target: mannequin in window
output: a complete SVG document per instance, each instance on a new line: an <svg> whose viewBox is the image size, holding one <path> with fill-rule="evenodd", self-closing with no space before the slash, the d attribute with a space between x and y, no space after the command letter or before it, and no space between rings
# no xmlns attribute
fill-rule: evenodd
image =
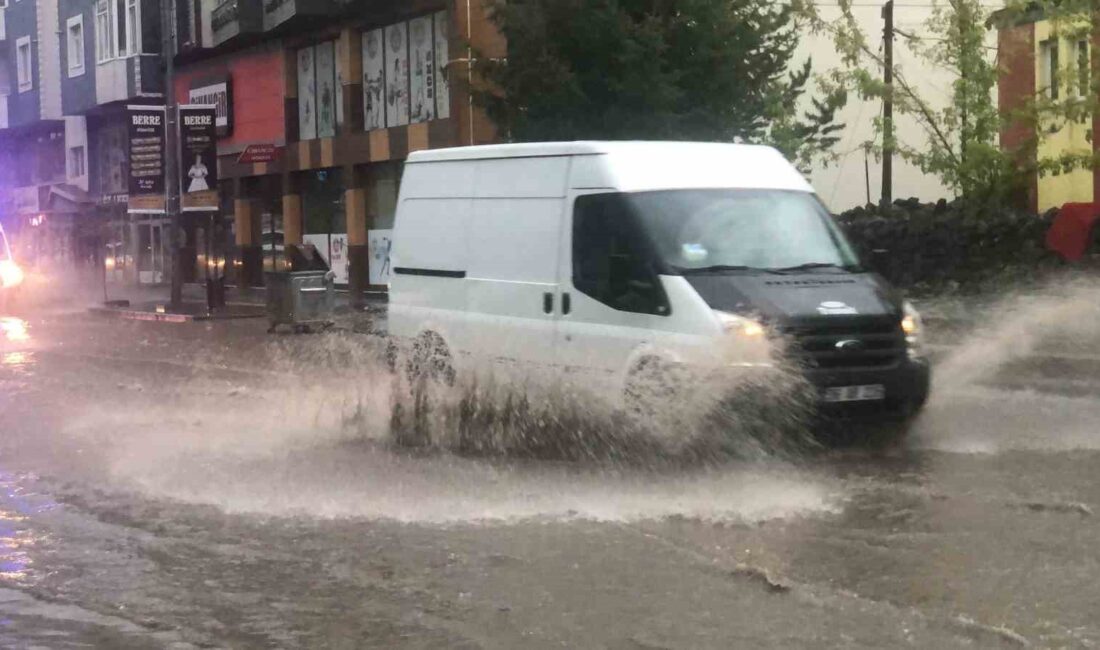
<svg viewBox="0 0 1100 650"><path fill-rule="evenodd" d="M191 180L188 190L188 193L207 191L209 187L206 179L209 174L207 166L203 163L201 155L196 155L195 162L189 170L188 175Z"/></svg>

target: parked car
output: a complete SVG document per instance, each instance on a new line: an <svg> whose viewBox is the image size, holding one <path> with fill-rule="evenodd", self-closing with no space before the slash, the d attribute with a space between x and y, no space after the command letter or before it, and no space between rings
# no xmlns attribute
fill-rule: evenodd
<svg viewBox="0 0 1100 650"><path fill-rule="evenodd" d="M412 153L406 165L395 225L389 319L391 335L416 341L415 350L431 350L432 362L415 364L460 373L471 358L487 358L587 372L626 390L638 374L668 366L750 366L761 361L744 355L753 347L728 344L781 335L815 387L823 408L908 418L921 408L929 393L930 369L922 353L920 314L882 279L863 265L804 177L775 149L745 145L649 142L507 144Z"/></svg>
<svg viewBox="0 0 1100 650"><path fill-rule="evenodd" d="M11 302L15 294L23 284L25 278L24 273L12 254L8 239L2 225L0 225L0 308L6 308Z"/></svg>

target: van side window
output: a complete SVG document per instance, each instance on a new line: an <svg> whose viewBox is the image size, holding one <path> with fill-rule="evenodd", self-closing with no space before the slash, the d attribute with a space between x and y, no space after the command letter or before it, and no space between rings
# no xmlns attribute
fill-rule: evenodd
<svg viewBox="0 0 1100 650"><path fill-rule="evenodd" d="M616 310L642 314L669 315L670 307L651 257L623 196L615 194L581 196L577 199L574 208L573 233L573 283L577 290Z"/></svg>

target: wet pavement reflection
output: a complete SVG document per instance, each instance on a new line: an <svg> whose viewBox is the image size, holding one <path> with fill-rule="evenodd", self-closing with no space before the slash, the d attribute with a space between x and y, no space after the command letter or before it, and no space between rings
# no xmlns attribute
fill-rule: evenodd
<svg viewBox="0 0 1100 650"><path fill-rule="evenodd" d="M705 468L465 457L442 451L397 451L385 436L391 402L389 379L362 371L369 344L340 333L311 337L264 337L261 324L235 323L219 329L110 322L82 318L38 318L3 327L0 348L0 607L0 647L204 647L227 648L517 647L696 648L761 647L1092 647L1100 643L1093 605L1100 601L1100 524L1093 513L1100 505L1100 433L1094 426L1100 400L969 387L936 398L904 447L877 451L821 449L797 456L728 460Z"/></svg>

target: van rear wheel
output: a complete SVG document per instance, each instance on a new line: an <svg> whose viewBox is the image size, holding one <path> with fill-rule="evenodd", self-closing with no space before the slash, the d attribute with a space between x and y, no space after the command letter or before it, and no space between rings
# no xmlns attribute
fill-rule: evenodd
<svg viewBox="0 0 1100 650"><path fill-rule="evenodd" d="M406 372L410 384L415 386L422 381L429 381L448 386L453 386L456 378L452 355L447 345L441 336L433 332L426 332L417 338L413 345L411 353L406 365Z"/></svg>

